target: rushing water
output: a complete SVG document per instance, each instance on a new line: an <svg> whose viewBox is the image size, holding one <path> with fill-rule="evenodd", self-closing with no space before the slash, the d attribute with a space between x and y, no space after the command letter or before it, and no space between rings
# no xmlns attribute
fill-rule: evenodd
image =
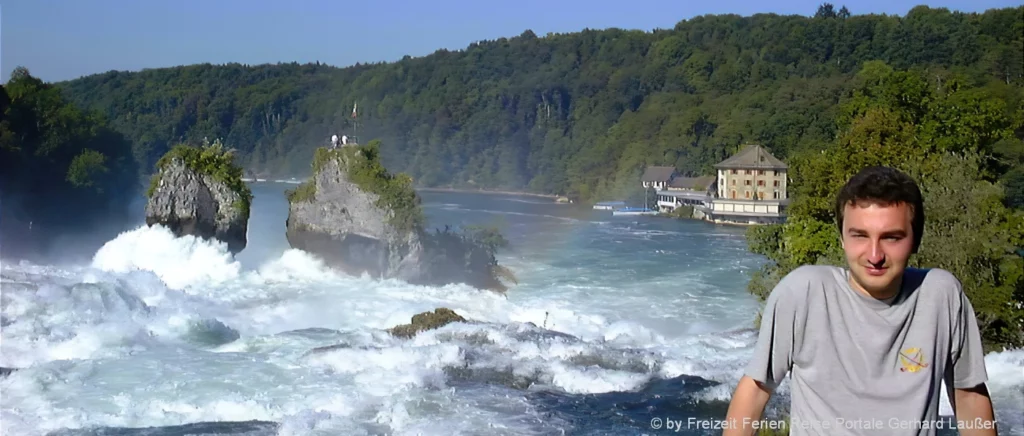
<svg viewBox="0 0 1024 436"><path fill-rule="evenodd" d="M255 196L247 249L233 259L223 245L175 237L160 228L139 227L108 242L87 265L60 268L26 263L3 265L1 366L20 368L0 380L0 429L3 435L72 434L423 435L483 434L538 435L587 434L720 434L719 430L699 430L686 419L720 419L756 336L749 327L758 305L745 290L747 277L762 261L747 252L742 229L651 217L621 217L529 197L423 192L424 204L432 225L490 224L499 226L513 245L500 258L521 280L506 296L459 286L432 288L333 273L308 254L288 249L283 230L288 208L281 193L288 185L261 183L253 185ZM987 356L1002 434L1024 434L1024 352L1017 350ZM453 324L406 340L391 337L383 329L408 322L412 314L448 306L473 322ZM683 431L651 428L652 417L682 421ZM787 399L786 383L771 406Z"/></svg>

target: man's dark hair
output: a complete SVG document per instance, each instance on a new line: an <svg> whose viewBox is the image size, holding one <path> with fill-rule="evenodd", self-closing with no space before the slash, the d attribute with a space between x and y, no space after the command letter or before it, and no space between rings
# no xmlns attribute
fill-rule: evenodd
<svg viewBox="0 0 1024 436"><path fill-rule="evenodd" d="M906 174L893 168L881 166L871 166L863 169L848 180L839 192L836 198L834 209L838 228L841 235L843 226L844 210L847 205L860 201L875 201L885 204L906 203L912 210L913 253L917 252L923 236L925 217L922 194L916 182Z"/></svg>

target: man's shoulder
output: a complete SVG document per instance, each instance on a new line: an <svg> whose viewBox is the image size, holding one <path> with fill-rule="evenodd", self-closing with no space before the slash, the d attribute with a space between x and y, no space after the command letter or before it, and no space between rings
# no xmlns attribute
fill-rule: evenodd
<svg viewBox="0 0 1024 436"><path fill-rule="evenodd" d="M940 268L907 268L904 275L904 283L908 282L914 287L921 291L927 292L929 296L945 298L951 301L957 301L964 297L964 294L961 281L950 271Z"/></svg>
<svg viewBox="0 0 1024 436"><path fill-rule="evenodd" d="M955 288L959 288L961 284L960 280L951 272L945 269L939 268L907 268L907 273L915 274L919 276L927 283L952 287Z"/></svg>
<svg viewBox="0 0 1024 436"><path fill-rule="evenodd" d="M815 284L826 284L835 281L843 276L844 272L841 268L829 265L802 265L789 272L781 281L794 285Z"/></svg>
<svg viewBox="0 0 1024 436"><path fill-rule="evenodd" d="M836 266L824 265L802 265L792 270L781 279L776 289L780 297L805 299L813 291L834 286L844 277L844 273L842 269Z"/></svg>

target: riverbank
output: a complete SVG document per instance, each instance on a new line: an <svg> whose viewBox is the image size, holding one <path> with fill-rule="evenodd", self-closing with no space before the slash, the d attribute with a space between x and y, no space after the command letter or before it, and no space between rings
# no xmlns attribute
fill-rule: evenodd
<svg viewBox="0 0 1024 436"><path fill-rule="evenodd" d="M431 192L466 193L492 195L513 195L555 199L562 197L557 195L533 193L528 192L512 191L488 190L479 190L463 188L424 188L414 188L418 191Z"/></svg>
<svg viewBox="0 0 1024 436"><path fill-rule="evenodd" d="M511 195L555 199L565 197L560 195L545 194L517 191L489 190L461 188L456 188L416 187L415 191L432 192L455 193L465 193L489 195ZM309 179L304 179L258 178L242 178L241 180L248 183L257 182L269 182L299 184Z"/></svg>

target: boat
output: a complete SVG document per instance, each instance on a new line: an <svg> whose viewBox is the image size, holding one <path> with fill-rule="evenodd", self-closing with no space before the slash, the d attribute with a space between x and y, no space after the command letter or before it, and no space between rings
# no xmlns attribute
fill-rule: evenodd
<svg viewBox="0 0 1024 436"><path fill-rule="evenodd" d="M657 215L658 211L649 208L648 202L645 193L645 204L643 208L637 207L620 207L613 209L612 216L632 216L653 215Z"/></svg>
<svg viewBox="0 0 1024 436"><path fill-rule="evenodd" d="M647 208L630 207L626 207L613 210L613 216L628 216L651 215L657 215L658 211Z"/></svg>
<svg viewBox="0 0 1024 436"><path fill-rule="evenodd" d="M594 210L615 210L616 208L623 207L626 205L624 201L605 201L596 203L593 207Z"/></svg>

